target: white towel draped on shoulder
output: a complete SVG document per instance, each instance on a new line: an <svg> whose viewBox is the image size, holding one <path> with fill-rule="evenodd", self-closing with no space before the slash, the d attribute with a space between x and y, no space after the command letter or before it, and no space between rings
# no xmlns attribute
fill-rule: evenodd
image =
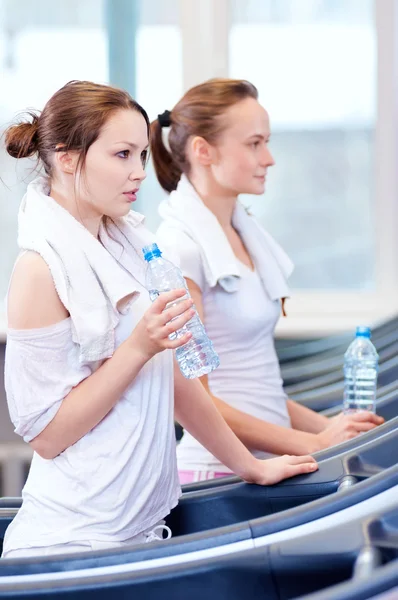
<svg viewBox="0 0 398 600"><path fill-rule="evenodd" d="M218 282L228 293L238 290L240 274L239 261L236 257L219 223L214 215L204 204L187 177L183 175L176 190L171 193L169 197L160 204L159 213L163 220L158 232L164 240L167 231L173 231L174 235L178 235L178 230L185 232L199 247L203 264L205 276L209 287L214 287ZM249 215L241 203L237 202L233 217L233 226L239 233L253 261L269 297L273 300L290 296L287 280L293 270L293 264L281 247L259 224L256 219Z"/></svg>
<svg viewBox="0 0 398 600"><path fill-rule="evenodd" d="M145 245L152 242L153 238L142 224L144 217L138 213L131 212L125 217L112 221L106 227L101 223L99 234L100 242L64 208L49 196L49 184L47 178L40 177L29 184L21 204L18 217L18 245L23 250L31 250L40 254L49 267L59 296L71 317L73 339L80 347L80 358L82 362L99 360L110 357L114 350L114 330L119 321L119 315L126 312L142 288L137 283L145 286L145 265L141 249Z"/></svg>

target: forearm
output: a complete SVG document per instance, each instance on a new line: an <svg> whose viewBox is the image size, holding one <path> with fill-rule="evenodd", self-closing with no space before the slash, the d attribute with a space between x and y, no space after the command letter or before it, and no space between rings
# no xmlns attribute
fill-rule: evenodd
<svg viewBox="0 0 398 600"><path fill-rule="evenodd" d="M227 423L234 432L237 437L249 448L253 450L259 450L278 455L288 454L301 455L314 452L319 450L319 443L315 436L310 433L276 425L250 415L239 410L231 406L224 401L212 395L213 402Z"/></svg>
<svg viewBox="0 0 398 600"><path fill-rule="evenodd" d="M186 429L204 446L225 465L238 475L248 481L254 480L253 474L258 468L258 462L234 434L216 408L210 397L202 385L198 380L185 380L177 368L175 374L175 416L179 423Z"/></svg>
<svg viewBox="0 0 398 600"><path fill-rule="evenodd" d="M58 411L53 419L47 426L31 443L34 450L43 457L49 459L53 458L75 443L97 425L109 412L115 405L142 368L147 360L132 348L131 344L124 342L116 350L111 358L107 360L91 375L74 388L64 399Z"/></svg>
<svg viewBox="0 0 398 600"><path fill-rule="evenodd" d="M317 434L321 432L328 426L329 422L328 418L292 400L287 400L287 406L293 429L314 434Z"/></svg>

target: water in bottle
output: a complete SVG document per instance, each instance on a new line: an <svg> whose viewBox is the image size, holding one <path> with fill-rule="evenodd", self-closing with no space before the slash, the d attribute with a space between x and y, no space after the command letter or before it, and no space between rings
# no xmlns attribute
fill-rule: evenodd
<svg viewBox="0 0 398 600"><path fill-rule="evenodd" d="M349 346L344 356L344 376L345 380L344 393L344 412L347 413L364 410L376 412L376 395L378 364L378 354L373 344L370 339L371 336L369 327L358 327L356 331L356 337Z"/></svg>
<svg viewBox="0 0 398 600"><path fill-rule="evenodd" d="M200 319L197 312L186 325L170 336L170 340L181 337L189 331L192 335L191 339L184 345L176 349L175 354L181 371L186 378L191 379L207 374L219 366L219 359ZM181 302L190 296L185 280L180 269L171 262L163 258L157 244L151 244L142 249L144 257L147 262L146 285L152 302L163 292L185 288L187 292L186 296L181 298L176 302ZM170 306L177 303L173 302Z"/></svg>

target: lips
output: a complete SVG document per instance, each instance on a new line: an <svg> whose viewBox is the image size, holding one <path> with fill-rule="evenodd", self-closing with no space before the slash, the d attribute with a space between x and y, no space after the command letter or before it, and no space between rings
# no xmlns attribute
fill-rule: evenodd
<svg viewBox="0 0 398 600"><path fill-rule="evenodd" d="M137 189L125 192L122 194L127 198L129 202L134 202L136 199L136 195L138 191L138 187Z"/></svg>

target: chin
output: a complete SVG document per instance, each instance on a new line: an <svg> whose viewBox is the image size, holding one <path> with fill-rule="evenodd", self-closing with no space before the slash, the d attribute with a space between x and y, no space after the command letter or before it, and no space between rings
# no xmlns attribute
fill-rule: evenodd
<svg viewBox="0 0 398 600"><path fill-rule="evenodd" d="M118 219L124 217L128 215L130 211L130 205L125 206L127 207L122 207L118 210L110 211L104 216L106 216L111 219Z"/></svg>
<svg viewBox="0 0 398 600"><path fill-rule="evenodd" d="M265 191L265 184L263 183L259 183L259 184L252 186L248 189L241 193L255 195L260 195L264 193Z"/></svg>
<svg viewBox="0 0 398 600"><path fill-rule="evenodd" d="M128 215L133 208L132 205L129 204L123 211L120 211L120 217Z"/></svg>
<svg viewBox="0 0 398 600"><path fill-rule="evenodd" d="M246 186L245 184L236 187L240 188L238 193L241 194L256 195L260 195L264 193L265 189L265 181L258 180L251 178L246 182Z"/></svg>

